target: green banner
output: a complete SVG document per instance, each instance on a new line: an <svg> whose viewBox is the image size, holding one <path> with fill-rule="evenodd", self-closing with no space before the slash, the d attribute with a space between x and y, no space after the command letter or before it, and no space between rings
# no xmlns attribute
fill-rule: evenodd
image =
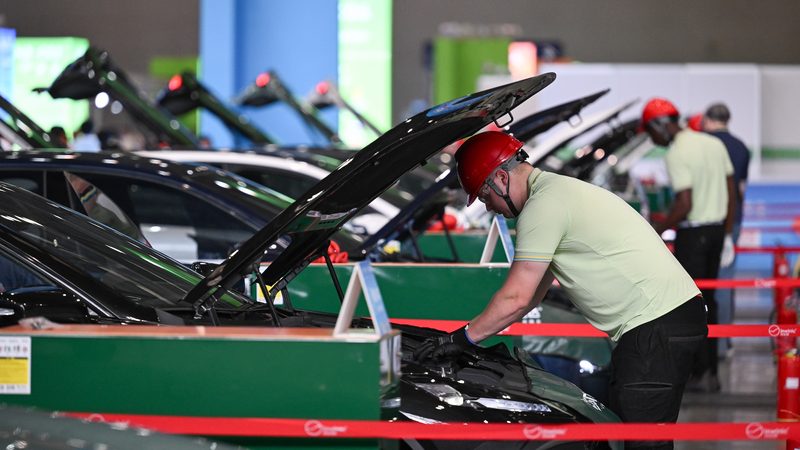
<svg viewBox="0 0 800 450"><path fill-rule="evenodd" d="M63 126L69 138L89 116L89 103L85 100L54 99L47 93L38 94L31 91L38 87L48 87L63 70L66 66L85 53L89 45L88 39L73 37L17 37L14 50L14 84L11 102L46 131L55 126Z"/></svg>
<svg viewBox="0 0 800 450"><path fill-rule="evenodd" d="M511 41L509 37L461 38L439 37L434 40L434 105L475 92L479 75L499 72L508 73L508 47Z"/></svg>

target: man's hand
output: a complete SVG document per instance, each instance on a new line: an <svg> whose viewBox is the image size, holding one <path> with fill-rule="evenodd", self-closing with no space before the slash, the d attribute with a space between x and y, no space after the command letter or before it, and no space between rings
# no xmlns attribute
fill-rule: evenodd
<svg viewBox="0 0 800 450"><path fill-rule="evenodd" d="M478 346L470 340L466 333L466 326L442 336L429 338L422 343L419 348L415 351L413 356L415 361L422 361L428 359L437 360L456 357L465 351Z"/></svg>
<svg viewBox="0 0 800 450"><path fill-rule="evenodd" d="M734 262L735 256L735 250L733 240L731 234L726 234L724 240L723 247L720 259L720 267L725 268L729 266Z"/></svg>

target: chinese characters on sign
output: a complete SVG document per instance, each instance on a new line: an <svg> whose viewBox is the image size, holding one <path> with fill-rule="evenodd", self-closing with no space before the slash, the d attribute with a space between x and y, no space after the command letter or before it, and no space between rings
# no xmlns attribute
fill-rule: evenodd
<svg viewBox="0 0 800 450"><path fill-rule="evenodd" d="M30 374L31 366L31 337L16 337L0 336L0 394L31 394Z"/></svg>

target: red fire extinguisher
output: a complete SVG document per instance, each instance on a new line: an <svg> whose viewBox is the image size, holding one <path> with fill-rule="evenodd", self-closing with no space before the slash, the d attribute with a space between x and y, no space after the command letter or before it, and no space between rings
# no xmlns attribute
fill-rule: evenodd
<svg viewBox="0 0 800 450"><path fill-rule="evenodd" d="M800 358L795 350L779 355L778 368L778 390L777 419L780 421L787 421L794 422L800 420Z"/></svg>

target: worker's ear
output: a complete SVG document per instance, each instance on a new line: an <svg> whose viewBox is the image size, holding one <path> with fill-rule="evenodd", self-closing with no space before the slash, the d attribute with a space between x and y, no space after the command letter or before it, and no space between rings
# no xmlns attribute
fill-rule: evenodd
<svg viewBox="0 0 800 450"><path fill-rule="evenodd" d="M507 171L503 169L498 169L496 172L498 179L498 180L502 186L506 186L507 182L509 178L509 175Z"/></svg>

